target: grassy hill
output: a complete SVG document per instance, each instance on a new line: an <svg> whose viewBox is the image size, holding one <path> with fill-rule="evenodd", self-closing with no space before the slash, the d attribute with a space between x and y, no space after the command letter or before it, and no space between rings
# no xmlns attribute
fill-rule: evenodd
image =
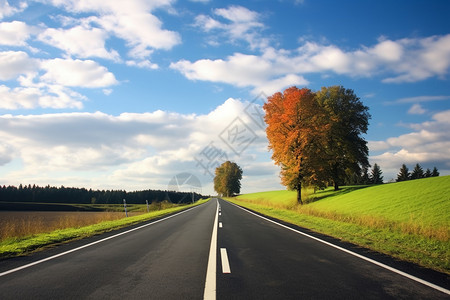
<svg viewBox="0 0 450 300"><path fill-rule="evenodd" d="M445 272L450 274L450 176L444 176L417 180L373 186L356 186L344 187L339 191L334 191L330 189L313 193L313 191L303 191L303 196L308 198L309 204L301 206L296 204L296 192L288 191L277 191L248 194L235 197L232 201L270 216L340 238L347 241L404 259Z"/></svg>

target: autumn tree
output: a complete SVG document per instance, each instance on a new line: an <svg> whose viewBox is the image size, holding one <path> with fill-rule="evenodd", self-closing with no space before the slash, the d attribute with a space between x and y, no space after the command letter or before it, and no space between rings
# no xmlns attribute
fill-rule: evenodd
<svg viewBox="0 0 450 300"><path fill-rule="evenodd" d="M405 181L410 179L410 175L409 170L405 164L403 164L398 173L396 181L398 182Z"/></svg>
<svg viewBox="0 0 450 300"><path fill-rule="evenodd" d="M267 126L266 131L269 142L269 149L273 151L272 158L276 164L281 166L281 182L289 188L297 191L297 201L302 204L301 193L302 184L307 184L319 187L324 187L331 181L337 190L349 174L360 174L362 169L369 166L367 142L360 136L367 131L369 118L368 107L364 106L352 90L337 86L323 88L316 93L306 88L300 89L293 87L287 89L282 93L276 93L270 97L264 107Z"/></svg>
<svg viewBox="0 0 450 300"><path fill-rule="evenodd" d="M241 184L240 181L242 178L243 171L236 163L227 161L215 169L214 187L215 191L220 195L229 197L240 193Z"/></svg>
<svg viewBox="0 0 450 300"><path fill-rule="evenodd" d="M369 120L371 116L368 112L368 107L363 105L362 101L356 95L353 90L345 88L341 86L333 86L329 87L323 87L320 91L316 92L316 98L324 113L322 117L325 132L322 136L322 147L320 150L325 158L325 169L329 178L332 180L335 190L339 190L339 185L343 184L348 174L360 174L363 169L369 166L368 157L368 149L366 140L361 136L368 131Z"/></svg>
<svg viewBox="0 0 450 300"><path fill-rule="evenodd" d="M320 153L317 153L317 146L321 138L321 133L325 128L321 127L321 118L323 118L323 113L315 98L315 94L306 88L300 89L292 87L287 89L282 93L278 92L269 97L263 107L265 111L265 121L267 124L266 132L269 142L269 149L272 150L272 158L276 164L281 167L281 176L282 184L293 190L297 190L297 199L298 203L302 204L301 193L302 183L322 182L323 166L317 162L320 158Z"/></svg>

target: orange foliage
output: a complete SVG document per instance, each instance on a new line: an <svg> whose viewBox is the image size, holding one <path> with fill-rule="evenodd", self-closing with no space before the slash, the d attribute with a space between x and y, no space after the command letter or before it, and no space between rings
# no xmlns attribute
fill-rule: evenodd
<svg viewBox="0 0 450 300"><path fill-rule="evenodd" d="M265 121L268 125L266 131L269 142L269 147L273 152L272 158L276 164L282 167L281 175L282 183L292 189L300 191L301 187L301 182L308 182L318 176L311 169L318 156L317 150L311 145L316 145L319 141L326 127L320 118L325 114L321 113L322 108L315 99L315 94L307 88L299 89L295 87L287 88L283 93L277 93L268 98L268 102L263 107L266 113L265 117Z"/></svg>

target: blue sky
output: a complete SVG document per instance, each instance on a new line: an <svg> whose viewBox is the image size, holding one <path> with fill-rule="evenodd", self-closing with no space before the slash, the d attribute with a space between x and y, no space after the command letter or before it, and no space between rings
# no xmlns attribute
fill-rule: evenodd
<svg viewBox="0 0 450 300"><path fill-rule="evenodd" d="M450 175L450 95L449 80L450 58L450 3L446 1L237 1L229 2L211 1L131 0L127 1L75 0L0 1L0 184L41 184L134 190L150 188L166 189L171 179L184 172L199 178L204 193L213 193L211 173L224 158L236 161L244 170L242 192L280 189L279 168L271 161L263 126L258 123L265 97L293 85L318 90L323 86L340 85L352 89L370 109L372 117L366 138L369 144L371 162L381 165L385 181L394 178L403 162L411 169L418 162L425 168L438 167L442 175ZM179 189L193 189L186 184Z"/></svg>

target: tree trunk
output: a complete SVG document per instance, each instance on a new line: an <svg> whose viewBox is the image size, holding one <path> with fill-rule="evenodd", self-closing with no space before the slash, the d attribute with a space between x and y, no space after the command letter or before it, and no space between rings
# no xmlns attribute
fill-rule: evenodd
<svg viewBox="0 0 450 300"><path fill-rule="evenodd" d="M337 181L334 181L334 190L337 191L339 190L339 185Z"/></svg>
<svg viewBox="0 0 450 300"><path fill-rule="evenodd" d="M303 205L303 202L301 196L301 183L298 183L297 186L297 202L301 205Z"/></svg>

